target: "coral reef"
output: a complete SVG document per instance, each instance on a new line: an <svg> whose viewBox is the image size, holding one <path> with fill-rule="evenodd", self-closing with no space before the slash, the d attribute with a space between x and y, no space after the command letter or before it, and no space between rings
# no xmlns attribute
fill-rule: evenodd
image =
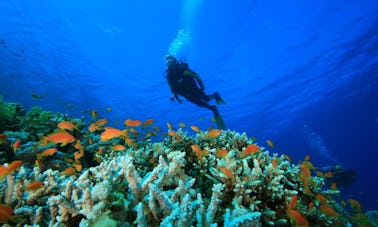
<svg viewBox="0 0 378 227"><path fill-rule="evenodd" d="M181 129L174 131L170 126L168 133L160 141L156 137L153 142L150 135L156 135L156 128L149 119L143 124L139 121L125 121L125 128L121 130L103 126L108 122L102 119L98 120L86 129L80 119L70 119L62 116L52 123L37 129L30 126L24 126L33 132L35 138L19 147L14 158L23 160L0 166L0 201L7 216L0 221L14 225L65 226L190 226L304 226L308 225L321 226L344 226L354 224L370 224L357 201L349 200L352 212L347 212L334 197L340 193L337 189L325 189L325 179L322 173L315 174L315 168L307 157L298 164L291 163L286 155L270 154L267 149L257 144L254 139L234 131L211 129L203 132L196 127L191 128L196 131L195 136L190 136ZM32 113L27 114L28 119L54 119L53 115L34 109ZM7 133L7 141L21 138L20 132ZM75 125L65 122L64 127L57 123L63 121L75 122ZM25 120L24 125L36 123L31 120ZM46 135L57 130L57 126L60 131Z"/></svg>
<svg viewBox="0 0 378 227"><path fill-rule="evenodd" d="M0 97L0 132L8 130L16 130L18 125L19 125L20 120L19 118L25 114L25 111L22 105L17 103L10 103L4 102L1 96Z"/></svg>

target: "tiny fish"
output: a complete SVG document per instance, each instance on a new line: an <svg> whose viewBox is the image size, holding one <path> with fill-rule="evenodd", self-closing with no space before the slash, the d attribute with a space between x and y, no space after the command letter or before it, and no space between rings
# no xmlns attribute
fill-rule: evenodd
<svg viewBox="0 0 378 227"><path fill-rule="evenodd" d="M63 172L63 174L68 175L72 175L76 173L76 172L75 168L71 166L71 167L66 168Z"/></svg>
<svg viewBox="0 0 378 227"><path fill-rule="evenodd" d="M32 182L25 187L27 190L33 191L38 190L38 189L43 187L44 185L44 183L39 181L34 181L36 182Z"/></svg>
<svg viewBox="0 0 378 227"><path fill-rule="evenodd" d="M20 140L19 140L15 141L15 143L13 145L13 150L15 154L17 150L21 145L21 144Z"/></svg>
<svg viewBox="0 0 378 227"><path fill-rule="evenodd" d="M113 148L113 150L118 151L125 150L126 148L124 145L120 144L119 145L115 145Z"/></svg>
<svg viewBox="0 0 378 227"><path fill-rule="evenodd" d="M92 110L91 113L92 119L94 119L98 117L98 115L97 110Z"/></svg>
<svg viewBox="0 0 378 227"><path fill-rule="evenodd" d="M38 154L37 155L37 159L40 160L42 158L54 155L58 150L57 148L49 148L45 150L42 153Z"/></svg>
<svg viewBox="0 0 378 227"><path fill-rule="evenodd" d="M199 127L192 125L191 128L192 130L198 133L202 131L200 130Z"/></svg>
<svg viewBox="0 0 378 227"><path fill-rule="evenodd" d="M105 131L101 133L100 137L101 141L107 141L111 139L123 136L126 136L126 131L124 130L121 131L121 130L115 128L109 127L105 127Z"/></svg>
<svg viewBox="0 0 378 227"><path fill-rule="evenodd" d="M58 132L52 133L46 136L42 139L42 145L46 145L49 142L56 144L61 144L61 146L65 146L66 144L74 142L77 139L67 132L63 131Z"/></svg>
<svg viewBox="0 0 378 227"><path fill-rule="evenodd" d="M206 135L208 137L213 138L217 138L222 132L221 130L217 129L213 129L209 131Z"/></svg>
<svg viewBox="0 0 378 227"><path fill-rule="evenodd" d="M229 169L225 167L220 167L221 172L226 176L232 180L234 180L235 177L234 176L233 172Z"/></svg>
<svg viewBox="0 0 378 227"><path fill-rule="evenodd" d="M108 120L105 118L101 119L100 119L95 122L95 124L99 126L103 126L108 123Z"/></svg>
<svg viewBox="0 0 378 227"><path fill-rule="evenodd" d="M124 123L126 126L133 127L137 127L143 124L142 123L140 120L136 120L126 119Z"/></svg>
<svg viewBox="0 0 378 227"><path fill-rule="evenodd" d="M259 146L253 144L249 144L246 148L247 149L244 149L242 153L243 153L244 156L248 156L247 155L258 153L256 152L260 151L260 147L257 147Z"/></svg>
<svg viewBox="0 0 378 227"><path fill-rule="evenodd" d="M62 130L66 130L71 131L77 129L77 126L71 122L65 121L58 123L57 127Z"/></svg>
<svg viewBox="0 0 378 227"><path fill-rule="evenodd" d="M152 119L147 119L143 124L143 128L145 128L154 123L154 120Z"/></svg>
<svg viewBox="0 0 378 227"><path fill-rule="evenodd" d="M40 95L33 93L32 92L31 96L36 99L41 99L44 98Z"/></svg>
<svg viewBox="0 0 378 227"><path fill-rule="evenodd" d="M274 144L272 140L266 140L267 144L272 148L274 148L275 145Z"/></svg>
<svg viewBox="0 0 378 227"><path fill-rule="evenodd" d="M228 155L229 151L225 149L220 149L222 150L217 150L217 152L215 154L216 157L219 158L223 158Z"/></svg>
<svg viewBox="0 0 378 227"><path fill-rule="evenodd" d="M171 123L169 122L166 123L168 128L170 131L173 130L173 127Z"/></svg>
<svg viewBox="0 0 378 227"><path fill-rule="evenodd" d="M22 164L24 162L20 160L16 160L12 162L12 164L11 162L7 168L8 173L11 173L18 169Z"/></svg>

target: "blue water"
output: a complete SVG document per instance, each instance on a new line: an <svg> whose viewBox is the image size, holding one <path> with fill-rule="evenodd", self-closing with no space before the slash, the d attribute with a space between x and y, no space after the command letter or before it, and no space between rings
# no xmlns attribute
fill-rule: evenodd
<svg viewBox="0 0 378 227"><path fill-rule="evenodd" d="M176 125L181 122L204 129L214 124L211 120L211 112L185 101L181 104L169 102L170 90L162 73L165 69L164 56L169 53L186 59L192 69L201 75L208 93L219 91L226 103L219 108L228 129L246 133L257 138L257 142L265 145L266 138L275 142L274 152L289 154L296 162L309 154L313 163L319 167L338 164L347 170L357 170L357 181L343 190L344 196L360 199L365 209L378 209L377 180L378 132L378 4L374 1L246 1L188 1L132 1L110 0L105 1L41 0L1 0L0 5L0 93L6 101L23 103L27 108L37 105L50 110L68 113L74 116L88 116L88 111L95 109L102 115L114 122L128 118L144 120L150 118L156 119L156 124L166 130L166 121ZM42 97L37 99L31 95L35 94ZM106 111L107 106L112 108L111 112Z"/></svg>

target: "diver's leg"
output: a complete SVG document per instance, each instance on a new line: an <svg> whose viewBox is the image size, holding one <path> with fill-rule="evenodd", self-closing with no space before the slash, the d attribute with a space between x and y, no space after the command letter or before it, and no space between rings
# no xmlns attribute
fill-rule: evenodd
<svg viewBox="0 0 378 227"><path fill-rule="evenodd" d="M199 106L204 107L210 109L213 113L215 121L215 122L220 129L225 129L225 125L223 119L220 114L218 108L214 105L210 105L202 100L198 99L194 99L191 97L186 97L186 99L195 104Z"/></svg>
<svg viewBox="0 0 378 227"><path fill-rule="evenodd" d="M215 123L216 123L219 129L225 129L225 127L226 127L222 117L219 112L219 111L215 105L211 106L214 109L212 109L214 116Z"/></svg>

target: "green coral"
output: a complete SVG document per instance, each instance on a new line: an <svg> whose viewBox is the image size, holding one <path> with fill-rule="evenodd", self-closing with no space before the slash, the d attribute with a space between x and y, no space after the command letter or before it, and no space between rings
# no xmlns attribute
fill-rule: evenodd
<svg viewBox="0 0 378 227"><path fill-rule="evenodd" d="M20 121L20 115L24 114L23 108L20 104L16 103L8 103L4 102L3 98L0 96L0 132L7 131L14 131L18 128Z"/></svg>
<svg viewBox="0 0 378 227"><path fill-rule="evenodd" d="M33 141L37 141L45 135L54 131L56 128L57 123L62 119L62 114L58 113L54 115L52 112L48 111L44 111L42 108L38 107L32 107L22 119L21 117L21 131L25 131L30 133L31 137L30 139Z"/></svg>

